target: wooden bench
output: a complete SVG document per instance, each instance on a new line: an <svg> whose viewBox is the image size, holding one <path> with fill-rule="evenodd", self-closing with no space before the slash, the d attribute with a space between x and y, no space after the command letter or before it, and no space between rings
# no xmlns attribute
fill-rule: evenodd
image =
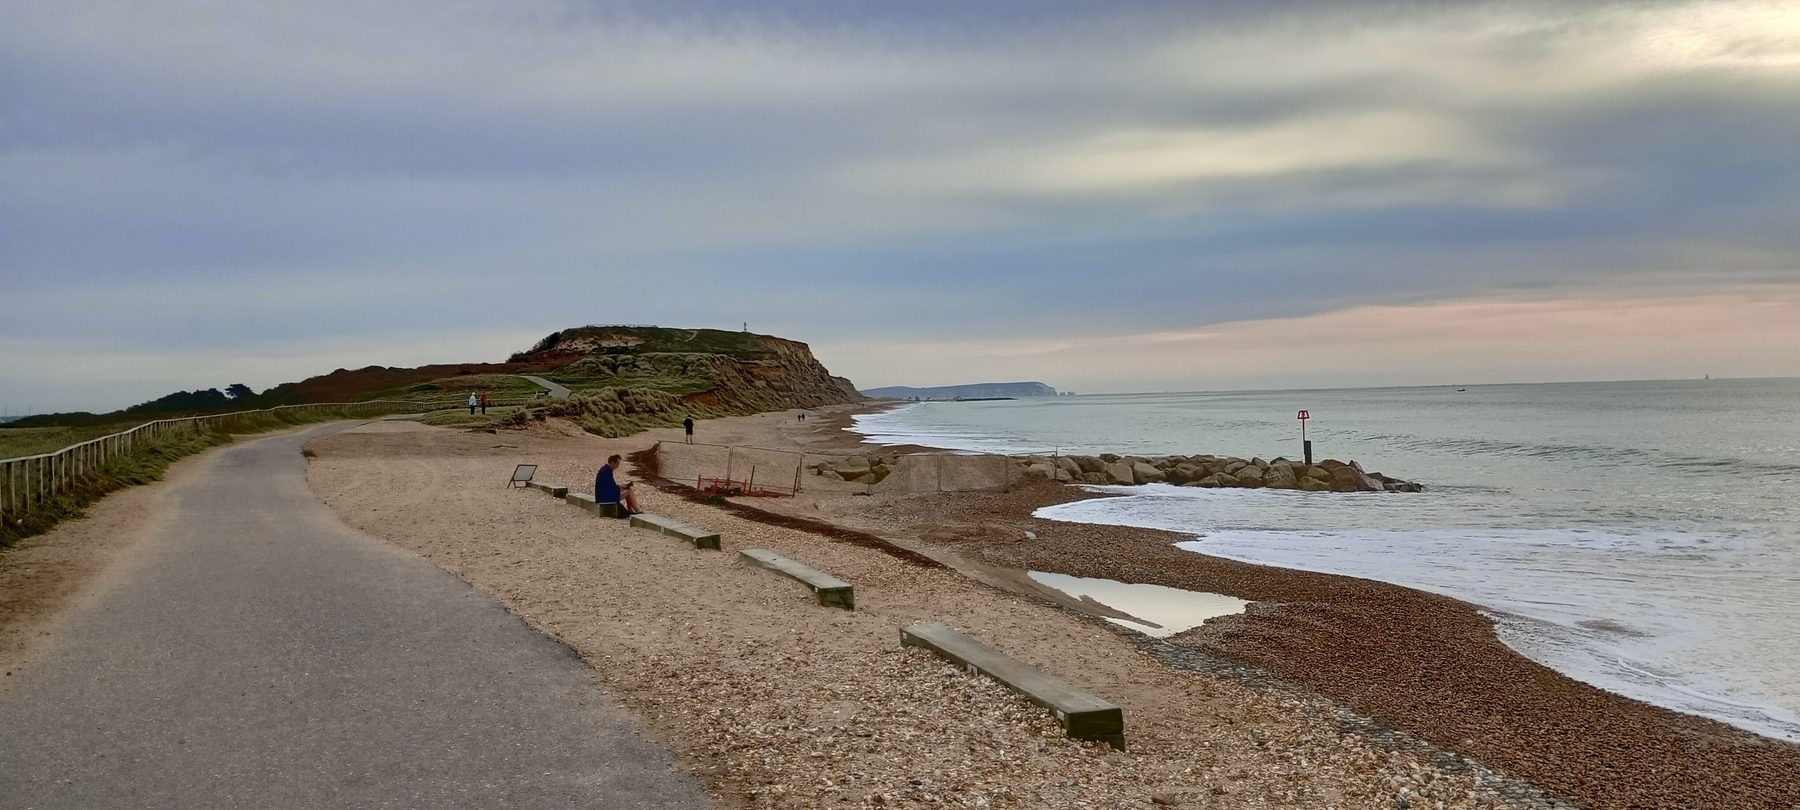
<svg viewBox="0 0 1800 810"><path fill-rule="evenodd" d="M1116 749L1125 750L1122 710L1109 702L1074 688L1054 677L1008 656L942 623L920 623L901 629L902 645L927 648L973 673L984 674L1020 693L1033 703L1050 710L1072 738L1106 742Z"/></svg>
<svg viewBox="0 0 1800 810"><path fill-rule="evenodd" d="M533 481L526 484L527 487L537 489L546 493L556 498L566 498L568 491L568 487L564 486L558 486L540 482Z"/></svg>
<svg viewBox="0 0 1800 810"><path fill-rule="evenodd" d="M746 549L740 551L740 561L774 571L802 583L814 591L821 606L838 607L848 610L854 610L854 593L852 584L766 549Z"/></svg>
<svg viewBox="0 0 1800 810"><path fill-rule="evenodd" d="M564 497L567 502L603 517L617 518L619 506L616 502L600 503L595 503L591 495L581 493L569 492Z"/></svg>
<svg viewBox="0 0 1800 810"><path fill-rule="evenodd" d="M630 524L635 527L651 529L665 535L672 536L688 541L697 549L720 550L720 537L718 533L705 531L671 519L645 513L631 515Z"/></svg>

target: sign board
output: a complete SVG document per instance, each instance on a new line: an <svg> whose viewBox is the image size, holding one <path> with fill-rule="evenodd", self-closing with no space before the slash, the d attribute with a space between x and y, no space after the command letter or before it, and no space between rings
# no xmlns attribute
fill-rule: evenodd
<svg viewBox="0 0 1800 810"><path fill-rule="evenodd" d="M534 475L538 465L524 464L516 465L516 467L508 486L523 485L530 482Z"/></svg>
<svg viewBox="0 0 1800 810"><path fill-rule="evenodd" d="M1309 410L1299 410L1297 419L1304 421L1309 419Z"/></svg>

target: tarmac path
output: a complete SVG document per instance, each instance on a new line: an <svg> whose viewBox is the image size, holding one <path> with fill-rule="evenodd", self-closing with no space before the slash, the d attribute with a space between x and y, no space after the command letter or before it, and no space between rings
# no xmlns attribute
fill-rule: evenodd
<svg viewBox="0 0 1800 810"><path fill-rule="evenodd" d="M543 378L529 375L517 375L534 383L546 389L550 397L554 399L567 399L571 393L571 389Z"/></svg>
<svg viewBox="0 0 1800 810"><path fill-rule="evenodd" d="M71 612L34 663L12 674L10 688L0 692L0 809L65 808L710 808L697 782L674 768L670 754L643 738L571 649L535 631L492 599L423 559L374 540L344 525L308 491L301 448L308 439L346 427L338 424L212 450L206 467L174 486L147 536L108 574L108 584Z"/></svg>

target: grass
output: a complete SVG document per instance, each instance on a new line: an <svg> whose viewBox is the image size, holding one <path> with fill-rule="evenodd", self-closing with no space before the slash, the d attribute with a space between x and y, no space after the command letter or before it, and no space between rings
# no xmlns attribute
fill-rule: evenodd
<svg viewBox="0 0 1800 810"><path fill-rule="evenodd" d="M112 491L160 480L170 464L179 459L233 441L234 436L257 434L296 426L369 416L366 412L353 415L341 410L309 410L246 413L207 428L166 434L153 441L142 441L134 452L114 458L103 467L75 481L70 490L49 496L39 508L20 516L9 515L0 525L0 550L10 546L22 539L47 532L61 521L82 516L84 509Z"/></svg>
<svg viewBox="0 0 1800 810"><path fill-rule="evenodd" d="M117 424L8 428L0 427L0 459L13 458L53 452L84 441L128 429L149 420Z"/></svg>
<svg viewBox="0 0 1800 810"><path fill-rule="evenodd" d="M523 406L508 406L498 407L490 406L486 415L478 413L472 415L468 412L466 404L457 408L431 411L420 421L424 424L443 427L463 427L476 428L485 427L513 419L515 415L528 410Z"/></svg>
<svg viewBox="0 0 1800 810"><path fill-rule="evenodd" d="M682 329L654 327L584 326L554 333L539 344L539 348L549 348L555 344L613 343L622 338L631 341L631 345L619 347L618 351L637 354L650 353L722 354L744 359L765 359L770 353L760 336L752 333L711 329Z"/></svg>
<svg viewBox="0 0 1800 810"><path fill-rule="evenodd" d="M514 375L494 374L473 374L446 377L407 386L376 391L357 397L358 401L379 400L400 400L417 403L429 410L465 409L470 395L486 392L494 402L515 402L531 398L542 390L534 383Z"/></svg>
<svg viewBox="0 0 1800 810"><path fill-rule="evenodd" d="M559 370L548 378L577 391L595 391L606 388L657 390L677 396L711 390L719 384L714 370L717 355L690 353L648 353L644 354L591 355Z"/></svg>

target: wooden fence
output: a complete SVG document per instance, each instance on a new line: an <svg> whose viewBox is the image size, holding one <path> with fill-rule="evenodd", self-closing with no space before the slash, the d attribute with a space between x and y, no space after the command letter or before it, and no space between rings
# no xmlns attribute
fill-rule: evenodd
<svg viewBox="0 0 1800 810"><path fill-rule="evenodd" d="M115 458L132 453L142 444L182 432L198 433L206 427L219 426L229 429L231 422L255 414L285 411L332 410L392 413L422 410L421 403L393 400L379 400L366 402L291 405L259 410L151 421L128 430L81 442L51 453L0 460L0 519L16 518L40 508L51 495L71 490L85 475L101 468Z"/></svg>

